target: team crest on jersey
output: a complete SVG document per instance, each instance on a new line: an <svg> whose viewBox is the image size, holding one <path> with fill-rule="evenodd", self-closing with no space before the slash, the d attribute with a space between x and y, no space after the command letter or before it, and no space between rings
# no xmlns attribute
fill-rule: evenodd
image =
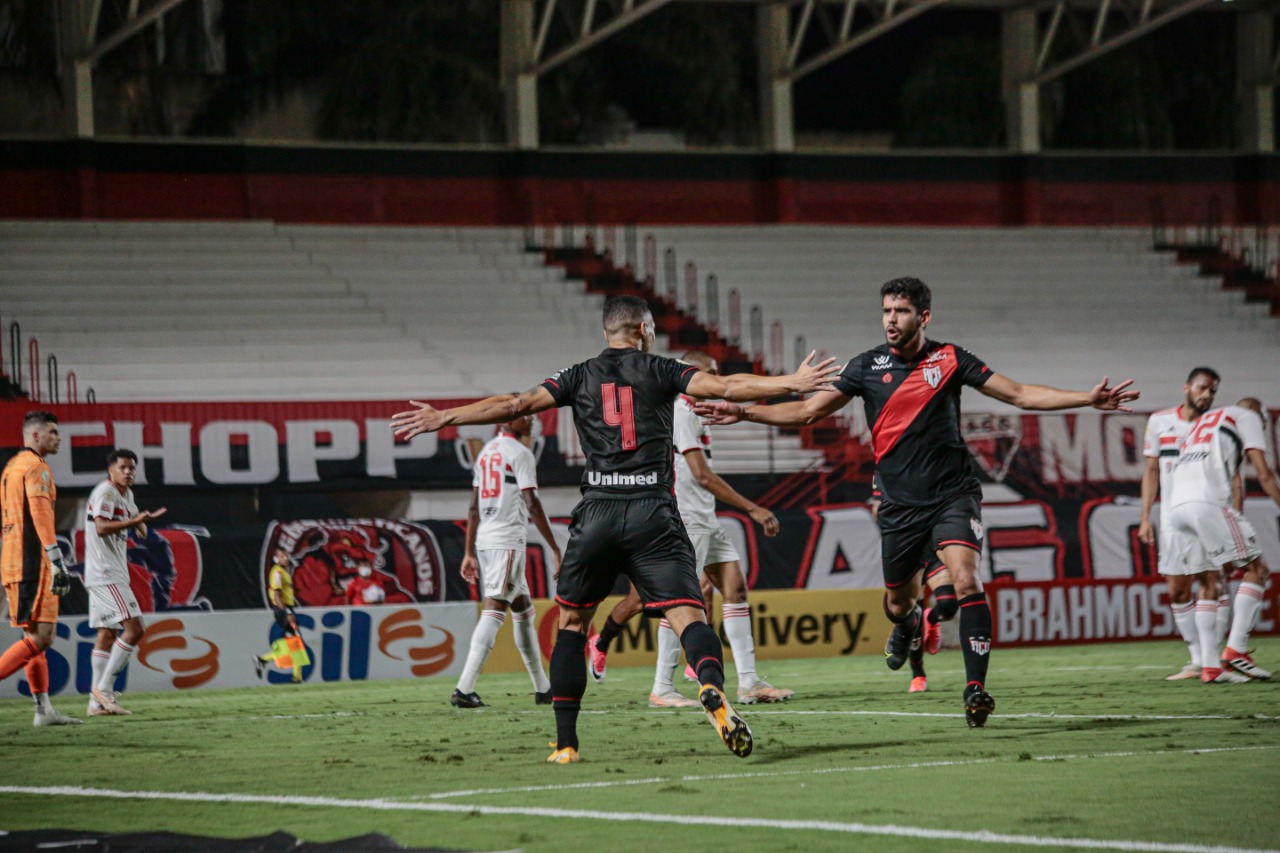
<svg viewBox="0 0 1280 853"><path fill-rule="evenodd" d="M979 656L985 656L989 654L991 643L989 639L984 639L976 637L972 637L968 640L972 650Z"/></svg>
<svg viewBox="0 0 1280 853"><path fill-rule="evenodd" d="M970 518L970 524L971 528L976 538L979 542L982 540L984 531L982 522L976 518Z"/></svg>
<svg viewBox="0 0 1280 853"><path fill-rule="evenodd" d="M935 366L933 367L925 367L922 372L924 380L933 388L937 388L942 378L942 371L940 367Z"/></svg>
<svg viewBox="0 0 1280 853"><path fill-rule="evenodd" d="M889 369L891 366L891 359L889 355L879 355L874 358L872 366L873 371Z"/></svg>
<svg viewBox="0 0 1280 853"><path fill-rule="evenodd" d="M1003 482L1011 463L1019 448L1022 435L1022 422L1019 416L984 414L980 415L961 416L961 431L972 456L987 475L995 482Z"/></svg>

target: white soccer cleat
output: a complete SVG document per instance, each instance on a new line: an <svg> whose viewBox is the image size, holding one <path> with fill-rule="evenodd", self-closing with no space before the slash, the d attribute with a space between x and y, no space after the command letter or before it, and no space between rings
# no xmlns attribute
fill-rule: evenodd
<svg viewBox="0 0 1280 853"><path fill-rule="evenodd" d="M677 691L673 690L661 694L651 693L648 702L649 708L702 708L701 704L697 701L684 696Z"/></svg>
<svg viewBox="0 0 1280 853"><path fill-rule="evenodd" d="M794 690L776 688L763 680L758 680L752 687L745 690L738 690L737 699L741 703L749 705L759 703L763 704L783 702L788 700L794 696Z"/></svg>
<svg viewBox="0 0 1280 853"><path fill-rule="evenodd" d="M51 708L46 712L37 709L34 716L33 726L37 727L71 725L77 725L82 724L82 720L68 716L53 708Z"/></svg>
<svg viewBox="0 0 1280 853"><path fill-rule="evenodd" d="M1164 678L1167 681L1174 681L1198 678L1201 675L1202 667L1192 662L1188 662L1180 671Z"/></svg>
<svg viewBox="0 0 1280 853"><path fill-rule="evenodd" d="M1221 662L1224 670L1229 669L1249 678L1259 680L1267 680L1271 678L1272 673L1258 666L1248 652L1237 652L1228 646L1223 653Z"/></svg>
<svg viewBox="0 0 1280 853"><path fill-rule="evenodd" d="M1230 669L1224 669L1213 667L1204 667L1201 673L1201 682L1207 684L1248 683L1250 679L1243 675Z"/></svg>
<svg viewBox="0 0 1280 853"><path fill-rule="evenodd" d="M97 688L93 688L90 693L92 701L98 705L108 715L131 715L132 712L126 709L118 703L116 693L109 691L104 693Z"/></svg>

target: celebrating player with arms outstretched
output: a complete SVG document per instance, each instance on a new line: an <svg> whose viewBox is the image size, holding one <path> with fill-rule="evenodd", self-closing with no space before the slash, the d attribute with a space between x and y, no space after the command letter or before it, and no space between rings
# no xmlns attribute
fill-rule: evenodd
<svg viewBox="0 0 1280 853"><path fill-rule="evenodd" d="M757 400L788 393L804 394L829 388L836 369L827 362L814 366L807 359L793 376L763 377L746 374L720 377L651 353L656 328L648 304L634 296L612 297L604 308L603 323L607 347L600 355L559 372L523 394L496 396L444 412L415 401L416 410L396 414L391 423L397 435L408 437L452 425L499 423L559 406L571 406L586 462L581 501L573 512L569 540L558 583L559 629L549 671L558 738L550 763L570 763L578 760L577 720L587 680L584 656L588 627L598 603L611 591L618 573L633 581L648 613L663 613L676 633L701 682L699 699L725 745L742 758L750 753L753 742L748 726L734 711L725 696L722 648L715 631L707 624L702 594L696 575L694 553L673 498L672 418L675 399L682 393L700 399Z"/></svg>
<svg viewBox="0 0 1280 853"><path fill-rule="evenodd" d="M960 633L967 680L963 700L969 726L982 727L996 704L985 688L992 634L991 613L976 570L982 535L980 507L981 489L959 426L959 395L965 384L1001 401L1028 410L1053 410L1090 406L1098 409L1128 411L1123 404L1138 398L1138 392L1125 390L1130 381L1109 388L1105 379L1090 391L1070 391L1019 383L991 371L982 361L956 345L928 340L923 333L932 319L930 288L917 278L898 278L880 287L886 344L853 358L834 382L834 390L821 391L807 400L776 405L744 407L732 402L700 404L697 411L723 425L743 420L791 427L815 423L846 405L855 396L863 396L884 498L879 514L885 587L885 612L895 625L885 653L891 661L905 661L912 641L922 629L919 577L928 554L936 553L949 569L960 602Z"/></svg>

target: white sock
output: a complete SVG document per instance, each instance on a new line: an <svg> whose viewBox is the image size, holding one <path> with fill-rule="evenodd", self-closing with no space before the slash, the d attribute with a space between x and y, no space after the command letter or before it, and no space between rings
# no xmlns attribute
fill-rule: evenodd
<svg viewBox="0 0 1280 853"><path fill-rule="evenodd" d="M678 637L665 618L660 620L658 629L657 658L655 669L655 676L652 691L655 695L663 695L674 691L673 678L674 672L679 660L681 646Z"/></svg>
<svg viewBox="0 0 1280 853"><path fill-rule="evenodd" d="M1196 601L1193 599L1181 604L1173 604L1171 608L1173 613L1175 624L1189 651L1192 665L1198 667L1203 666L1198 632L1195 621L1195 607Z"/></svg>
<svg viewBox="0 0 1280 853"><path fill-rule="evenodd" d="M1218 605L1216 631L1219 647L1222 647L1232 623L1232 600L1229 588L1219 595Z"/></svg>
<svg viewBox="0 0 1280 853"><path fill-rule="evenodd" d="M110 658L110 652L106 651L101 651L95 648L91 654L91 666L92 676L91 685L96 688L102 683Z"/></svg>
<svg viewBox="0 0 1280 853"><path fill-rule="evenodd" d="M34 696L37 712L41 714L46 714L53 711L49 698L48 693L39 693Z"/></svg>
<svg viewBox="0 0 1280 853"><path fill-rule="evenodd" d="M1196 601L1195 618L1195 624L1199 634L1201 653L1202 667L1215 669L1221 666L1216 636L1218 602L1214 600L1201 600Z"/></svg>
<svg viewBox="0 0 1280 853"><path fill-rule="evenodd" d="M117 638L112 647L111 653L102 677L97 684L98 689L105 694L111 690L115 678L127 665L134 650L134 646L129 645L121 639Z"/></svg>
<svg viewBox="0 0 1280 853"><path fill-rule="evenodd" d="M723 629L729 643L733 656L738 678L738 691L745 691L753 687L759 679L756 673L754 646L751 627L749 606L746 602L738 604L722 604Z"/></svg>
<svg viewBox="0 0 1280 853"><path fill-rule="evenodd" d="M1227 644L1233 651L1246 653L1250 633L1263 604L1264 588L1257 584L1249 582L1240 583L1234 602L1234 615Z"/></svg>
<svg viewBox="0 0 1280 853"><path fill-rule="evenodd" d="M495 643L497 635L505 620L505 612L495 610L483 610L472 635L469 653L464 668L457 685L459 691L467 695L474 692L476 680Z"/></svg>
<svg viewBox="0 0 1280 853"><path fill-rule="evenodd" d="M535 623L536 611L531 605L526 611L517 614L513 612L513 630L515 643L537 693L547 693L550 689L549 680L542 667L542 656L537 636Z"/></svg>

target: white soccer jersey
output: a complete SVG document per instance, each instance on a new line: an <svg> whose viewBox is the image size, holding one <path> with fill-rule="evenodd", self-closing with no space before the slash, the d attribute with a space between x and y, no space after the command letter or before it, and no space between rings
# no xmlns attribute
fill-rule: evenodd
<svg viewBox="0 0 1280 853"><path fill-rule="evenodd" d="M474 466L473 486L479 490L479 505L480 521L476 536L476 550L507 549L522 549L526 547L528 520L528 512L520 491L537 488L534 454L509 433L502 431L484 446Z"/></svg>
<svg viewBox="0 0 1280 853"><path fill-rule="evenodd" d="M1231 500L1232 481L1242 465L1245 451L1251 449L1265 450L1264 428L1260 416L1252 411L1234 405L1208 411L1196 421L1186 437L1176 465L1170 505L1177 506L1192 503L1205 503L1227 507Z"/></svg>
<svg viewBox="0 0 1280 853"><path fill-rule="evenodd" d="M1184 420L1180 414L1180 406L1153 413L1148 420L1144 437L1143 456L1159 459L1159 489L1160 513L1162 519L1166 518L1171 506L1170 502L1173 486L1173 474L1183 442L1195 422Z"/></svg>
<svg viewBox="0 0 1280 853"><path fill-rule="evenodd" d="M675 491L680 515L688 533L707 532L720 529L715 512L715 495L698 484L684 454L692 449L701 449L709 462L711 457L711 444L710 431L700 418L693 412L690 398L682 395L675 402L673 424L673 443L675 459Z"/></svg>
<svg viewBox="0 0 1280 853"><path fill-rule="evenodd" d="M114 584L126 587L130 584L127 560L128 529L124 529L105 536L98 536L95 519L100 518L110 521L124 521L138 513L131 489L122 494L111 481L107 480L95 487L88 500L85 528L85 546L84 587L91 588Z"/></svg>

